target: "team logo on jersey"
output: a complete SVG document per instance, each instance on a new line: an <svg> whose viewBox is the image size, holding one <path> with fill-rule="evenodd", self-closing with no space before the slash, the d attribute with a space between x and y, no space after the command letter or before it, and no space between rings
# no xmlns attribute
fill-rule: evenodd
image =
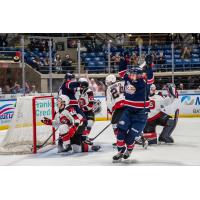
<svg viewBox="0 0 200 200"><path fill-rule="evenodd" d="M125 125L125 121L119 121L120 126L121 125Z"/></svg>
<svg viewBox="0 0 200 200"><path fill-rule="evenodd" d="M86 100L84 98L80 98L78 101L80 106L82 107L82 106L86 105Z"/></svg>
<svg viewBox="0 0 200 200"><path fill-rule="evenodd" d="M136 91L136 89L133 85L129 84L125 86L125 92L129 94L134 94Z"/></svg>

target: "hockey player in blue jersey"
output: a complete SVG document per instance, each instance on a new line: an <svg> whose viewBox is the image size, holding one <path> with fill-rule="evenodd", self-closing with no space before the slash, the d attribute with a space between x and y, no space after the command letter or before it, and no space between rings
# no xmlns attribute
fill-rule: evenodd
<svg viewBox="0 0 200 200"><path fill-rule="evenodd" d="M140 136L146 124L147 120L147 115L149 111L149 107L150 103L149 99L150 87L154 80L152 66L152 56L147 55L145 61L145 65L138 67L134 67L130 69L119 69L119 75L123 78L125 82L124 89L124 97L125 95L124 105L125 109L119 121L117 126L118 130L117 137L117 146L118 152L113 158L113 162L121 160L122 158L126 159L129 158L132 151L134 147L135 139L136 137Z"/></svg>
<svg viewBox="0 0 200 200"><path fill-rule="evenodd" d="M84 117L82 118L86 118L84 114L78 105L78 101L75 96L76 91L79 86L80 88L80 82L74 80L75 78L75 76L74 75L70 73L66 73L64 79L64 81L59 89L59 95L64 95L68 96L70 100L69 105L73 106L78 114L80 114Z"/></svg>

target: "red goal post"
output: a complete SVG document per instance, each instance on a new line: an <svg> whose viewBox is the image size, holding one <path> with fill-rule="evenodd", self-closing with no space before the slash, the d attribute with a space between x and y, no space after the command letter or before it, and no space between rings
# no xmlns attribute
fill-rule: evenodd
<svg viewBox="0 0 200 200"><path fill-rule="evenodd" d="M37 96L39 97L34 97L32 100L32 113L33 117L32 115L33 123L33 152L34 154L37 153L37 128L36 111L36 103L38 99L51 99L52 111L51 110L52 120L54 119L55 112L55 108L54 97L52 96ZM55 144L55 128L52 127L53 136L52 137L52 144Z"/></svg>

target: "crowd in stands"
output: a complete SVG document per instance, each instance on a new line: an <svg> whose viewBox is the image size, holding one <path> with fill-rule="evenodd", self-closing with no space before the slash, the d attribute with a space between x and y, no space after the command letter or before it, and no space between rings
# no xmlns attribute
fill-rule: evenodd
<svg viewBox="0 0 200 200"><path fill-rule="evenodd" d="M31 39L27 49L25 53L25 61L31 66L38 71L42 73L47 74L49 73L50 60L49 55L49 47L48 40L35 39ZM52 54L52 72L55 73L59 74L60 73L73 72L75 71L75 69L72 65L72 60L68 54L67 53L63 59L62 59L60 54L56 53L56 51L53 51Z"/></svg>
<svg viewBox="0 0 200 200"><path fill-rule="evenodd" d="M9 84L5 85L2 89L0 86L0 94L24 94L24 92L22 86L17 82L15 82L13 86L9 87L11 86ZM25 82L25 94L34 95L38 93L36 89L36 86L34 85L35 84L31 85L27 82Z"/></svg>
<svg viewBox="0 0 200 200"><path fill-rule="evenodd" d="M134 66L143 63L146 55L150 52L153 56L155 67L155 71L160 72L172 71L172 51L170 45L158 45L156 46L142 46L141 49L137 46L133 47L127 47L123 48L118 46L111 47L111 53L110 57L111 63L111 72L117 72L120 65L129 65ZM181 47L175 47L174 51L174 55L175 71L179 71L194 70L200 67L200 46L195 45L189 46L185 45ZM104 73L108 72L108 62L107 49L105 49L104 52L85 52L81 54L82 58L82 62L85 66L85 69L89 72L94 72L95 70L100 73L104 72ZM138 42L141 44L141 41Z"/></svg>

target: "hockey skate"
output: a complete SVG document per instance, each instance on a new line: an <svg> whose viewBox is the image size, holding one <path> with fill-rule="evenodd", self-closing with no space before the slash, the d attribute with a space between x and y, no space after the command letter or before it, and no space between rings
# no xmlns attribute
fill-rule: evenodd
<svg viewBox="0 0 200 200"><path fill-rule="evenodd" d="M116 163L121 161L123 157L123 153L119 152L114 156L113 157L113 163Z"/></svg>
<svg viewBox="0 0 200 200"><path fill-rule="evenodd" d="M91 148L91 150L96 152L100 150L101 148L101 146L97 145L93 145Z"/></svg>
<svg viewBox="0 0 200 200"><path fill-rule="evenodd" d="M147 149L148 145L148 140L142 136L140 137L135 139L135 144L142 145L144 149Z"/></svg>
<svg viewBox="0 0 200 200"><path fill-rule="evenodd" d="M72 150L72 148L70 144L67 144L64 148L62 139L59 139L58 142L58 148L57 146L58 150L58 154L59 153L67 152Z"/></svg>
<svg viewBox="0 0 200 200"><path fill-rule="evenodd" d="M163 137L160 135L158 139L159 143L165 142L164 143L170 144L174 143L174 141L172 137L171 136L167 137Z"/></svg>
<svg viewBox="0 0 200 200"><path fill-rule="evenodd" d="M128 159L130 156L132 151L126 150L126 151L123 155L123 159Z"/></svg>
<svg viewBox="0 0 200 200"><path fill-rule="evenodd" d="M112 144L113 149L117 150L115 149L117 149L117 144L115 143Z"/></svg>

